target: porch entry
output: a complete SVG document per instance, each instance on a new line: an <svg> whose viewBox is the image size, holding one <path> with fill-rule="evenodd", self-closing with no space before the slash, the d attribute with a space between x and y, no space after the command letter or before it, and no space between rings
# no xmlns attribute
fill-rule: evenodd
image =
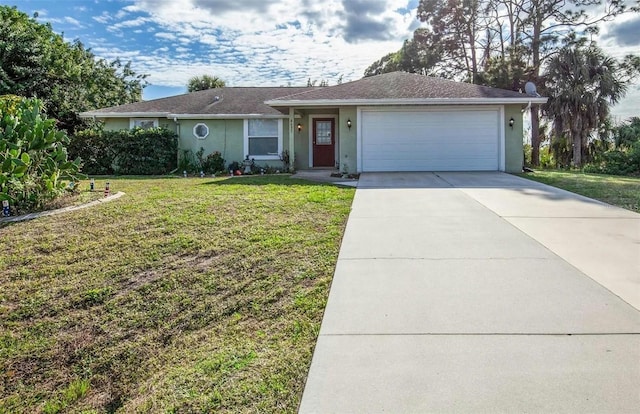
<svg viewBox="0 0 640 414"><path fill-rule="evenodd" d="M313 118L313 134L312 138L313 150L313 167L335 167L335 118Z"/></svg>

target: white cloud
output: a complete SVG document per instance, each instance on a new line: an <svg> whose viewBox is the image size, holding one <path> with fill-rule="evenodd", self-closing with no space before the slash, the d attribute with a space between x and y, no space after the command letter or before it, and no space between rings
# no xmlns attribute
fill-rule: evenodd
<svg viewBox="0 0 640 414"><path fill-rule="evenodd" d="M104 11L98 16L93 16L92 19L100 23L105 24L109 23L113 18L108 12Z"/></svg>
<svg viewBox="0 0 640 414"><path fill-rule="evenodd" d="M64 19L65 22L73 25L79 27L84 27L81 22L74 18L69 16L64 17Z"/></svg>
<svg viewBox="0 0 640 414"><path fill-rule="evenodd" d="M125 7L120 11L145 16L111 25L112 29L127 30L133 21L150 24L148 30L156 29L155 38L175 42L176 61L164 61L162 70L158 64L151 67L139 61L133 62L140 72L151 74L150 82L180 87L191 75L212 72L224 78L232 85L279 85L289 83L303 85L308 78L336 80L342 73L345 80L360 78L366 67L385 53L397 50L411 33L409 27L414 19L413 12L401 14L394 11L406 7L406 0L394 0L383 3L371 0L348 2L341 0L327 0L319 4L305 0L248 0L240 3L199 0L172 1L168 0L134 0L132 4ZM367 18L363 23L376 22L385 34L373 33L359 20L351 27L345 17L347 13L353 14L362 11ZM194 69L193 59L181 63L180 59L193 55L189 50L198 50L201 61ZM184 68L176 69L182 63Z"/></svg>
<svg viewBox="0 0 640 414"><path fill-rule="evenodd" d="M108 27L107 30L112 31L118 31L127 28L139 27L147 23L150 19L143 17L138 17L131 20L127 20L116 23Z"/></svg>
<svg viewBox="0 0 640 414"><path fill-rule="evenodd" d="M177 37L175 34L166 32L157 32L159 33L155 33L154 36L161 39L164 39L173 41L177 39Z"/></svg>

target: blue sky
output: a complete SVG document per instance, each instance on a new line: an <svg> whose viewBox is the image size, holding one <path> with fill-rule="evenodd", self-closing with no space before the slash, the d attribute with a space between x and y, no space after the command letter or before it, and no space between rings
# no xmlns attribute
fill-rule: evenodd
<svg viewBox="0 0 640 414"><path fill-rule="evenodd" d="M144 99L152 99L186 92L186 82L194 75L213 74L225 80L229 86L304 86L309 78L335 84L341 76L344 82L361 78L366 67L387 53L398 50L418 25L415 15L418 0L83 0L9 0L9 4L29 14L39 12L38 21L51 23L54 31L61 33L69 40L79 39L98 56L111 60L118 57L131 63L136 72L149 74L150 85L144 90ZM640 13L622 16L604 26L598 42L606 51L616 57L640 52ZM630 88L627 98L613 110L618 117L640 116L640 88L637 84Z"/></svg>

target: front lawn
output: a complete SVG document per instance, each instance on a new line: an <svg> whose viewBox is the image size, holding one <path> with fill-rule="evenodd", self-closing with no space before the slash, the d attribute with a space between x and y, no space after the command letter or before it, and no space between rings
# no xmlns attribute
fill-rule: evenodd
<svg viewBox="0 0 640 414"><path fill-rule="evenodd" d="M296 412L318 332L354 190L279 176L204 179L163 178L159 179L110 179L112 193L123 191L127 194L119 200L75 212L0 227L0 413L63 412ZM96 187L103 190L104 180L96 180Z"/></svg>
<svg viewBox="0 0 640 414"><path fill-rule="evenodd" d="M518 174L522 177L557 187L620 207L636 212L640 212L640 177L631 177L607 175L595 174L587 174L579 172L565 171L555 171L542 170L531 173Z"/></svg>

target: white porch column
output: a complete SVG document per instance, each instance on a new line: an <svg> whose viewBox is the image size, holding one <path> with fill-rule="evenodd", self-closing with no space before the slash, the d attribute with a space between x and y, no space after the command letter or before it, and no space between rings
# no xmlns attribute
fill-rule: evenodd
<svg viewBox="0 0 640 414"><path fill-rule="evenodd" d="M290 169L293 169L295 165L295 146L294 142L295 138L295 112L293 107L290 107L289 110L289 163Z"/></svg>

